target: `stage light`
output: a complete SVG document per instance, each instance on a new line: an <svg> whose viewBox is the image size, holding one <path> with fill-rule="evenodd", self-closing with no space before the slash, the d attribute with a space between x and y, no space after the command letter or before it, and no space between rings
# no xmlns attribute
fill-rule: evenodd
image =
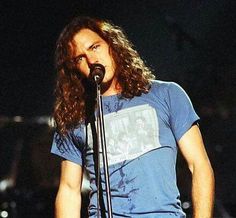
<svg viewBox="0 0 236 218"><path fill-rule="evenodd" d="M16 122L23 122L23 118L20 116L15 116L14 118L13 116L13 121Z"/></svg>
<svg viewBox="0 0 236 218"><path fill-rule="evenodd" d="M8 216L8 212L6 211L1 211L0 216L3 218L7 218Z"/></svg>
<svg viewBox="0 0 236 218"><path fill-rule="evenodd" d="M185 210L190 208L191 204L190 202L186 201L182 203L183 210L184 208Z"/></svg>

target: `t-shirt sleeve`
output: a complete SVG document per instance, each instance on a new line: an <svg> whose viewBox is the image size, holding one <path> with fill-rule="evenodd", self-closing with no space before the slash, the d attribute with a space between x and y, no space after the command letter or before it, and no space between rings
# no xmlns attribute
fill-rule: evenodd
<svg viewBox="0 0 236 218"><path fill-rule="evenodd" d="M170 124L173 132L177 141L190 129L194 122L198 121L199 117L196 113L194 109L190 99L186 92L177 84L175 83L171 83L169 84L168 95L169 102L170 116Z"/></svg>
<svg viewBox="0 0 236 218"><path fill-rule="evenodd" d="M56 132L54 135L51 149L51 153L55 154L63 158L64 159L68 160L77 164L82 165L82 148L81 150L78 141L79 141L77 137L73 134L68 134L68 136L66 137L62 137Z"/></svg>

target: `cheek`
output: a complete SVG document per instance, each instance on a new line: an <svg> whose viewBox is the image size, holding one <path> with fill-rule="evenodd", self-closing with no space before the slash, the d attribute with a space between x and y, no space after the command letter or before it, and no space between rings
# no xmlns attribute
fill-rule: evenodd
<svg viewBox="0 0 236 218"><path fill-rule="evenodd" d="M87 65L83 64L79 66L78 69L83 76L88 77L88 76L90 72L89 67Z"/></svg>
<svg viewBox="0 0 236 218"><path fill-rule="evenodd" d="M108 56L110 61L110 65L114 71L116 68L116 64L111 51L108 51Z"/></svg>
<svg viewBox="0 0 236 218"><path fill-rule="evenodd" d="M116 66L115 62L113 58L111 58L111 68L113 72L114 73L115 73L116 67Z"/></svg>

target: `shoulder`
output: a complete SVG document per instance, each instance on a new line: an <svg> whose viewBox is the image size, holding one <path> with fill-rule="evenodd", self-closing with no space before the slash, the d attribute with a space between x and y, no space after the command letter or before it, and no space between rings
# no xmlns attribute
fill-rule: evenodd
<svg viewBox="0 0 236 218"><path fill-rule="evenodd" d="M183 88L178 84L176 82L168 81L156 80L152 80L151 83L151 87L150 91L155 93L159 95L168 94L178 92L184 92Z"/></svg>
<svg viewBox="0 0 236 218"><path fill-rule="evenodd" d="M151 80L151 87L162 89L167 89L178 88L181 86L175 82L171 81L155 80Z"/></svg>

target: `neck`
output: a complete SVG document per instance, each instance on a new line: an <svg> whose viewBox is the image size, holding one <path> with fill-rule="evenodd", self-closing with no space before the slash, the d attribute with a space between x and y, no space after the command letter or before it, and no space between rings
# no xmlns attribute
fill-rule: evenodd
<svg viewBox="0 0 236 218"><path fill-rule="evenodd" d="M121 92L118 90L107 90L106 92L102 93L102 96L108 96L115 95Z"/></svg>
<svg viewBox="0 0 236 218"><path fill-rule="evenodd" d="M109 84L109 82L107 83L103 83L101 86L102 97L103 96L109 96L117 94L121 92L121 87L117 81L118 80L113 79Z"/></svg>

